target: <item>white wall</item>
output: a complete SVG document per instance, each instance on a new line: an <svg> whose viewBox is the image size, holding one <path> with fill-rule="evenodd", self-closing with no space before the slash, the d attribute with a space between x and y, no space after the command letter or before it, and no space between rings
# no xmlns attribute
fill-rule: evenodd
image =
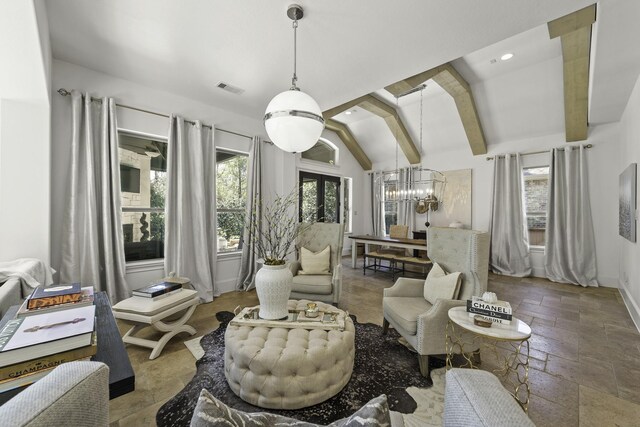
<svg viewBox="0 0 640 427"><path fill-rule="evenodd" d="M36 258L48 263L50 259L49 240L49 169L50 127L49 80L48 65L51 55L48 39L48 31L43 2L36 7L33 1L7 0L0 3L0 55L3 65L0 69L0 108L2 112L0 119L0 243L0 262L23 257Z"/></svg>
<svg viewBox="0 0 640 427"><path fill-rule="evenodd" d="M620 290L623 296L636 325L640 330L640 246L638 242L633 243L620 236L616 235L616 239L619 250L619 264ZM638 78L620 122L620 135L621 145L619 153L619 165L614 171L616 177L631 163L640 163L640 78ZM617 188L610 189L617 197Z"/></svg>
<svg viewBox="0 0 640 427"><path fill-rule="evenodd" d="M51 220L53 225L51 235L52 265L56 268L60 263L61 225L63 220L69 175L70 131L70 99L54 93L58 88L75 89L90 93L94 96L111 96L121 103L163 113L176 113L193 120L199 119L208 124L214 124L218 127L248 135L265 133L260 120L242 116L170 93L152 89L136 83L120 79L66 62L54 60L52 70L52 145L51 162L53 166L51 174ZM119 127L128 130L166 137L168 133L169 119L118 107L117 115ZM161 262L143 262L127 265L127 280L131 290L163 277L164 271ZM216 275L216 289L220 293L234 289L239 266L239 255L220 255ZM217 146L245 152L249 151L250 139L215 131L214 138ZM265 169L266 174L272 173L271 163L267 163Z"/></svg>
<svg viewBox="0 0 640 427"><path fill-rule="evenodd" d="M589 139L583 143L591 143L595 145L588 153L591 204L597 250L598 280L602 286L617 286L618 278L617 263L617 202L619 134L619 124L610 124L591 128ZM473 156L468 148L459 151L439 152L427 152L423 163L424 167L440 170L472 169L472 228L479 230L488 230L490 224L493 170L493 161L487 161L485 157L517 150L523 152L539 151L566 145L563 133L490 145L488 155ZM523 156L524 165L530 166L548 164L548 155ZM535 275L543 276L542 261L542 253L532 253L532 261ZM390 162L374 165L374 169L392 169ZM420 215L415 223L424 222L424 217Z"/></svg>

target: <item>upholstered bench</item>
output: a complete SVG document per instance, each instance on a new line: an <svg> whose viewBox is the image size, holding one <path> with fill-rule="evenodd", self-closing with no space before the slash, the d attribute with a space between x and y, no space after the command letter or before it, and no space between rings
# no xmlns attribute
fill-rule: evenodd
<svg viewBox="0 0 640 427"><path fill-rule="evenodd" d="M355 330L352 320L342 311L328 304L318 302L319 311L339 311L345 318L345 330L330 330L270 327L258 326L241 326L229 325L225 333L225 376L233 392L248 403L264 408L283 409L297 409L314 405L326 400L341 391L348 382L352 374L355 352L354 344ZM289 300L289 309L303 310L309 301L305 300L296 301Z"/></svg>

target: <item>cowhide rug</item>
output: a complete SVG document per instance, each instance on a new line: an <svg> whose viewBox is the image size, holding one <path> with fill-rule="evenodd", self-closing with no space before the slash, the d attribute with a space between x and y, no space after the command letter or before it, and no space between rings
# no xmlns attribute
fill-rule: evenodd
<svg viewBox="0 0 640 427"><path fill-rule="evenodd" d="M353 373L349 382L340 393L326 401L314 406L297 410L276 410L260 408L247 403L235 395L228 386L224 374L224 334L227 326L234 315L229 312L220 312L215 315L221 323L219 328L199 340L205 355L196 362L197 371L194 377L185 388L161 407L156 416L156 422L159 427L188 426L201 389L205 388L220 400L234 408L248 412L267 411L309 422L327 424L349 415L373 398L381 394L387 394L390 410L410 414L416 411L416 402L412 397L420 389L431 387L433 381L420 375L417 356L398 341L399 335L392 328L387 335L383 336L381 327L370 323L361 324L352 316L355 326L355 345L356 349ZM438 359L431 358L436 364L432 369L444 366Z"/></svg>

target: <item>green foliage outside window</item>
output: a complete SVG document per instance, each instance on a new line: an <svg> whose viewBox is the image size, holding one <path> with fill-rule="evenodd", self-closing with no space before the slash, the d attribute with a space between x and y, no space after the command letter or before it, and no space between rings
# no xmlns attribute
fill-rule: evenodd
<svg viewBox="0 0 640 427"><path fill-rule="evenodd" d="M165 208L165 203L167 183L167 174L163 171L151 171L150 194L150 208ZM150 232L150 240L164 241L165 229L165 213L152 212L150 216L151 227Z"/></svg>
<svg viewBox="0 0 640 427"><path fill-rule="evenodd" d="M217 217L218 222L217 226L220 231L220 236L225 237L229 241L241 238L243 234L245 211L247 199L247 173L248 157L245 155L239 155L223 152L218 152L217 156L216 195L218 212Z"/></svg>

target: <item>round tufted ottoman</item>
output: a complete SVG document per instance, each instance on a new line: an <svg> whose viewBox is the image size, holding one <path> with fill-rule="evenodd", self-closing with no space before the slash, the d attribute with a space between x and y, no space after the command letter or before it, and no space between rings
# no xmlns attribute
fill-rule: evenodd
<svg viewBox="0 0 640 427"><path fill-rule="evenodd" d="M248 403L264 408L285 409L297 409L315 405L337 394L348 382L352 374L355 352L354 344L355 332L352 320L342 311L328 304L317 302L321 311L337 311L345 317L345 330L314 330L256 326L228 326L225 333L225 375L228 383L233 392ZM290 309L304 309L309 300L295 301L291 299L288 303Z"/></svg>

